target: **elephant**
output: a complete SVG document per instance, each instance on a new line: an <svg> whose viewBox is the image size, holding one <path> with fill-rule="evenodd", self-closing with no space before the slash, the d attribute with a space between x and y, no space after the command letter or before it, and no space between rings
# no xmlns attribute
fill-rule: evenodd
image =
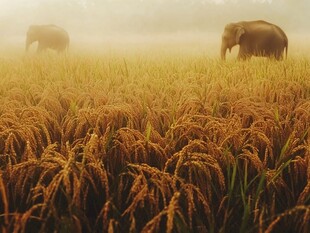
<svg viewBox="0 0 310 233"><path fill-rule="evenodd" d="M30 46L33 42L38 41L37 53L43 51L47 49L52 49L58 52L62 52L68 49L70 40L68 33L62 28L55 25L49 24L51 25L33 25L29 26L29 28L27 32L26 45L26 52L28 51Z"/></svg>
<svg viewBox="0 0 310 233"><path fill-rule="evenodd" d="M278 26L268 22L261 20L256 21L242 21L240 22L227 24L222 35L221 55L221 59L224 60L226 59L226 52L228 48L231 53L232 47L238 44L239 48L238 60L245 60L249 59L253 56L263 57L267 57L278 60L283 60L283 54L285 49L287 58L288 44L288 39L286 35L282 29Z"/></svg>

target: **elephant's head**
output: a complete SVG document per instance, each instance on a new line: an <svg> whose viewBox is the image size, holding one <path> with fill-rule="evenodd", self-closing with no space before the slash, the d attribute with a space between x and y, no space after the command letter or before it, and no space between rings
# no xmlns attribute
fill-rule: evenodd
<svg viewBox="0 0 310 233"><path fill-rule="evenodd" d="M39 40L40 36L40 26L35 25L31 25L33 26L30 26L27 32L26 45L26 51L28 51L30 45L34 42Z"/></svg>
<svg viewBox="0 0 310 233"><path fill-rule="evenodd" d="M228 48L231 53L231 48L236 45L239 44L242 36L245 32L245 30L243 26L239 24L233 23L230 24L226 25L226 26L222 35L221 57L224 61L226 58L226 52Z"/></svg>

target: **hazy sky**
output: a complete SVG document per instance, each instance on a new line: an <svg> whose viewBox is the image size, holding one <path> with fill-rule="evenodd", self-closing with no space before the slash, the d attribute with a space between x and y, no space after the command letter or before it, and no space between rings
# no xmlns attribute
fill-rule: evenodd
<svg viewBox="0 0 310 233"><path fill-rule="evenodd" d="M12 29L22 27L28 24L39 24L50 23L61 24L65 26L74 26L78 29L89 26L91 28L96 24L101 24L101 28L111 31L153 31L166 31L185 30L209 28L216 28L215 23L222 24L231 20L260 19L266 19L278 21L286 19L289 24L295 19L297 25L302 24L306 19L310 5L308 0L210 0L0 0L0 26L4 27L8 27Z"/></svg>
<svg viewBox="0 0 310 233"><path fill-rule="evenodd" d="M72 37L82 36L87 37L99 37L116 34L133 35L167 34L180 33L211 33L220 34L227 23L245 20L252 20L263 19L277 24L286 31L291 31L295 33L299 33L304 32L309 33L309 18L310 0L0 0L0 42L5 38L14 37L21 41L24 41L25 34L30 24L55 24L63 27L68 30Z"/></svg>

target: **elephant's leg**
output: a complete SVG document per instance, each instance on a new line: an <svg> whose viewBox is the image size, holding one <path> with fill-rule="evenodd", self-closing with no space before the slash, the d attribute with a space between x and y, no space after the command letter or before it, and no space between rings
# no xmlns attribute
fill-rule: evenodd
<svg viewBox="0 0 310 233"><path fill-rule="evenodd" d="M282 51L278 51L276 54L276 60L283 60L283 52Z"/></svg>
<svg viewBox="0 0 310 233"><path fill-rule="evenodd" d="M37 49L37 53L39 53L43 51L43 47L42 44L39 43Z"/></svg>
<svg viewBox="0 0 310 233"><path fill-rule="evenodd" d="M249 54L244 53L240 52L239 52L237 59L240 60L244 61L250 59L251 57L251 55Z"/></svg>
<svg viewBox="0 0 310 233"><path fill-rule="evenodd" d="M278 61L281 60L282 60L280 55L276 54L272 57L272 58Z"/></svg>
<svg viewBox="0 0 310 233"><path fill-rule="evenodd" d="M38 44L37 53L39 53L47 49L47 46L41 43Z"/></svg>
<svg viewBox="0 0 310 233"><path fill-rule="evenodd" d="M271 59L274 59L278 61L281 60L283 60L283 55L282 51L279 51L277 50L273 52L270 56Z"/></svg>
<svg viewBox="0 0 310 233"><path fill-rule="evenodd" d="M242 45L240 45L239 51L237 59L240 60L247 60L251 58L252 54L247 48L246 46Z"/></svg>

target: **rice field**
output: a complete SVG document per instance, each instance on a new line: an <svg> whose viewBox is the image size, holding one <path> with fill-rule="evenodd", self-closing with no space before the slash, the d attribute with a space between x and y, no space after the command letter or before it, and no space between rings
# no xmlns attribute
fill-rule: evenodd
<svg viewBox="0 0 310 233"><path fill-rule="evenodd" d="M152 51L148 53L108 53L102 56L96 55L71 54L60 56L51 53L14 59L0 59L0 231L4 233L15 232L181 232L217 233L236 232L274 233L279 232L295 232L306 233L310 231L310 62L308 57L294 57L278 62L262 59L240 62L231 59L226 62L200 55Z"/></svg>

